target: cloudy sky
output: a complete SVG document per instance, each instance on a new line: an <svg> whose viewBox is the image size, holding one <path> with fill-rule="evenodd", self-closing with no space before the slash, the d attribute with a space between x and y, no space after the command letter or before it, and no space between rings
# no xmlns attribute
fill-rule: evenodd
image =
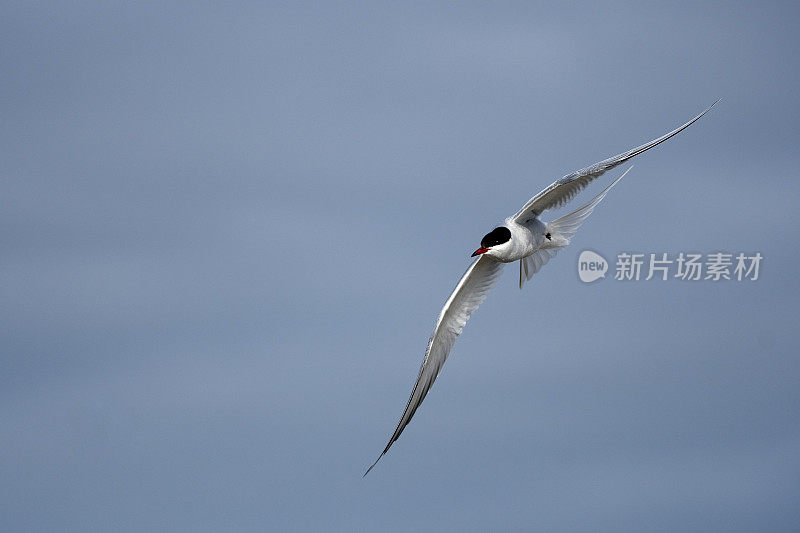
<svg viewBox="0 0 800 533"><path fill-rule="evenodd" d="M0 528L6 531L523 530L566 531L796 531L800 520L800 281L798 277L800 73L797 3L570 3L64 3L4 2L0 19L0 446ZM466 328L436 385L399 441L365 480L360 476L384 446L406 402L436 316L484 233L559 176L663 134L721 97L723 101L696 125L637 159L635 168L609 195L566 249L519 292L514 264ZM764 256L758 281L600 281L586 285L577 279L577 256L586 248L613 260L618 253L759 252ZM609 173L578 198L575 208L611 182Z"/></svg>

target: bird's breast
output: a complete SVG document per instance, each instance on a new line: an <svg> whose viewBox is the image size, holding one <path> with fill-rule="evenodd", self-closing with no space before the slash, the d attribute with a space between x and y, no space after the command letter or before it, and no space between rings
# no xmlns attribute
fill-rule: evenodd
<svg viewBox="0 0 800 533"><path fill-rule="evenodd" d="M512 262L528 256L538 250L541 245L541 239L537 239L537 223L543 227L545 226L537 220L533 220L527 225L522 225L515 223L507 223L512 233L511 245L506 251L503 257L499 257L500 260L506 262Z"/></svg>

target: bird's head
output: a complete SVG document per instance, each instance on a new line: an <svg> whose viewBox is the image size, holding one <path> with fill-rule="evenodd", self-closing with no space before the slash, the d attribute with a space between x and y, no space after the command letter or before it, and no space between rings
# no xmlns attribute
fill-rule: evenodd
<svg viewBox="0 0 800 533"><path fill-rule="evenodd" d="M480 246L472 255L472 257L483 254L494 256L498 254L502 255L502 253L510 244L512 236L511 230L507 227L503 226L498 226L482 238Z"/></svg>

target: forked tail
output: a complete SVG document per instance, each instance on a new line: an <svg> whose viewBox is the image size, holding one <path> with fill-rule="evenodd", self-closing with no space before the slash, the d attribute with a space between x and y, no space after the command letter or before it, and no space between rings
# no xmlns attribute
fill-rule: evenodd
<svg viewBox="0 0 800 533"><path fill-rule="evenodd" d="M530 280L557 252L567 246L581 225L603 199L610 189L628 173L634 167L631 166L618 178L587 204L566 215L546 224L546 230L547 240L541 248L532 254L520 260L520 278L519 287L522 288L526 280Z"/></svg>
<svg viewBox="0 0 800 533"><path fill-rule="evenodd" d="M600 203L612 187L626 175L634 167L631 166L618 178L607 187L587 204L566 215L546 224L546 228L555 244L554 247L562 248L569 244L570 240L576 233L580 226L593 211L596 206Z"/></svg>

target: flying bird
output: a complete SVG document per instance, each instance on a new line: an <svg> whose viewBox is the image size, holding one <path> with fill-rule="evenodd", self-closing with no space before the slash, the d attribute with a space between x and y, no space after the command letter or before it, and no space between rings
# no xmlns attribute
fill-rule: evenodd
<svg viewBox="0 0 800 533"><path fill-rule="evenodd" d="M472 257L478 257L468 268L445 303L439 315L434 329L429 339L423 361L410 397L399 421L385 448L363 475L366 476L400 436L425 398L439 374L457 338L470 317L484 300L499 278L505 264L519 261L519 289L562 249L568 245L580 226L610 190L630 169L626 171L586 205L558 219L545 223L538 218L546 211L562 207L569 202L592 181L612 169L667 140L685 129L704 115L720 101L718 100L704 111L676 129L652 141L569 174L557 180L530 199L519 211L484 236Z"/></svg>

